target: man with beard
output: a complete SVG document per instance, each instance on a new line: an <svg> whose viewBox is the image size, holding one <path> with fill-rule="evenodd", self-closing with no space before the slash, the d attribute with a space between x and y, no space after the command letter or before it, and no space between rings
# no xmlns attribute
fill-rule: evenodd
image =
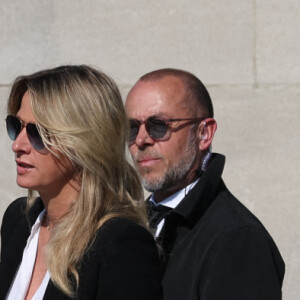
<svg viewBox="0 0 300 300"><path fill-rule="evenodd" d="M154 231L157 242L163 248L163 260L164 274L162 282L165 299L175 300L250 299L263 300L270 299L274 300L281 299L281 290L284 273L284 263L274 242L259 220L228 191L221 177L225 161L225 156L210 152L211 145L217 125L213 117L213 106L208 92L199 79L185 71L173 69L161 69L149 73L140 78L128 94L125 107L130 121L129 149L144 186L152 194L148 200L149 222Z"/></svg>

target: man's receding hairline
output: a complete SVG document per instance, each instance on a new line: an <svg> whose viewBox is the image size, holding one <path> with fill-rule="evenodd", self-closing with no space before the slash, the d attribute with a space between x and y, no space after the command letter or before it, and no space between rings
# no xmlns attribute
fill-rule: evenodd
<svg viewBox="0 0 300 300"><path fill-rule="evenodd" d="M195 82L200 83L206 91L206 88L200 80L193 74L187 71L178 69L166 68L164 69L160 69L152 71L140 77L136 83L133 88L137 86L139 83L154 82L158 82L165 79L169 77L177 79L181 81L185 89L185 95L186 99L190 101L191 104L196 104L196 106L205 111L205 114L209 114L208 109L201 101L199 101L198 97L193 91L193 85L195 85Z"/></svg>
<svg viewBox="0 0 300 300"><path fill-rule="evenodd" d="M140 80L153 80L153 81L161 79L168 76L171 76L179 78L182 80L183 77L192 76L190 77L195 77L193 74L187 71L178 69L168 68L162 68L164 69L160 69L149 72L140 77L139 81Z"/></svg>
<svg viewBox="0 0 300 300"><path fill-rule="evenodd" d="M167 78L172 78L180 80L180 81L183 85L185 89L185 93L186 97L190 100L196 101L198 99L194 99L194 97L192 97L189 85L187 76L189 75L194 76L194 75L188 72L182 70L174 69L160 69L148 73L140 77L140 79L135 83L134 87L138 85L141 82L145 82L143 83L150 82L158 82L163 80Z"/></svg>

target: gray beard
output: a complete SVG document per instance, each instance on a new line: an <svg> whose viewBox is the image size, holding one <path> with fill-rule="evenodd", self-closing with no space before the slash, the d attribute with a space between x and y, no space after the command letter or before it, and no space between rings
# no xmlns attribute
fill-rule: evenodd
<svg viewBox="0 0 300 300"><path fill-rule="evenodd" d="M173 187L175 185L179 182L187 179L187 175L191 168L196 158L197 150L196 139L195 135L191 134L190 136L185 150L179 161L175 164L171 165L168 169L167 168L160 178L154 180L148 181L142 177L141 178L142 183L145 189L151 192L156 192Z"/></svg>

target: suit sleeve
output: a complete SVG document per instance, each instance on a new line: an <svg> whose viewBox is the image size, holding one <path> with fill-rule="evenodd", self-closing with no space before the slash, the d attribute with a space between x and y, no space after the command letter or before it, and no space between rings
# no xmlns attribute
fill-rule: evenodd
<svg viewBox="0 0 300 300"><path fill-rule="evenodd" d="M151 234L143 228L130 221L122 225L117 222L110 227L109 231L106 232L106 237L109 233L110 238L103 251L103 258L99 270L97 299L104 299L115 300L120 299L124 300L129 299L158 300L162 298L160 283L160 267L157 248ZM103 240L108 240L107 237Z"/></svg>
<svg viewBox="0 0 300 300"><path fill-rule="evenodd" d="M280 300L282 297L281 289L284 272L284 263L275 244L268 233L258 228L246 228L236 229L222 240L212 259L211 264L201 299L206 300L233 300L237 299L250 300Z"/></svg>

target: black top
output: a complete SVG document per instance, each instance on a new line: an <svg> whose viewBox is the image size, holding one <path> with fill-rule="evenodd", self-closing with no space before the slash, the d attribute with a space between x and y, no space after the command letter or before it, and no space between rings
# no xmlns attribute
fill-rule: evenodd
<svg viewBox="0 0 300 300"><path fill-rule="evenodd" d="M221 178L225 162L225 156L214 153L210 164L195 186L172 212L165 217L165 224L158 239L165 252L165 271L162 283L164 292L164 299L171 300L226 300L276 300L281 299L281 290L284 274L284 263L274 241L258 219L229 192Z"/></svg>
<svg viewBox="0 0 300 300"><path fill-rule="evenodd" d="M96 238L90 250L84 255L79 272L79 279L80 281L77 299L84 299L88 300L99 299L104 300L125 299L162 299L160 284L160 270L157 247L150 233L145 229L130 220L122 218L114 218L105 223L98 231ZM0 300L4 299L8 291L22 258L23 251L26 245L31 228L43 207L42 201L37 201L31 210L29 216L29 224L24 213L26 198L19 198L10 205L4 214L1 232L1 252L0 275ZM50 279L43 299L56 300L69 298L60 291Z"/></svg>

